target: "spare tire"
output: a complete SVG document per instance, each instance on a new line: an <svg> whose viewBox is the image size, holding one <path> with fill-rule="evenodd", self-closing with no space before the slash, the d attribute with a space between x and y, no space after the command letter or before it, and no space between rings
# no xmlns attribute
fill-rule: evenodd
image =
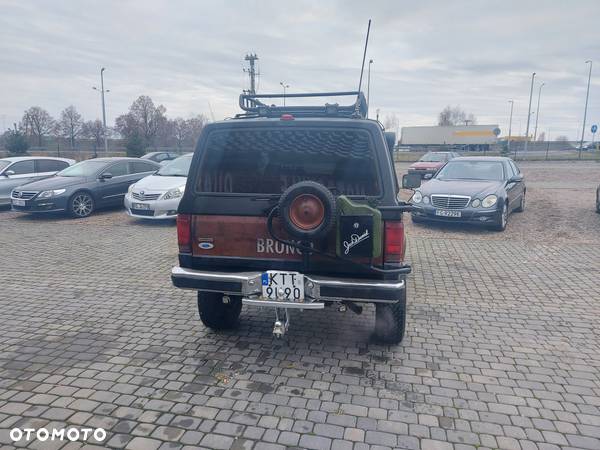
<svg viewBox="0 0 600 450"><path fill-rule="evenodd" d="M324 237L332 228L335 222L336 214L336 201L331 191L321 184L313 181L302 181L291 186L281 195L279 203L279 215L286 231L294 238L302 240L315 240Z"/></svg>

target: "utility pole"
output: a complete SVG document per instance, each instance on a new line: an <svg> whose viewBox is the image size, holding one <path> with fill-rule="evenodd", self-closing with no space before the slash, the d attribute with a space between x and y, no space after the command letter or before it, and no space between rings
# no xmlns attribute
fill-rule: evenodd
<svg viewBox="0 0 600 450"><path fill-rule="evenodd" d="M104 142L105 152L108 153L108 136L106 122L105 98L105 93L111 92L109 90L105 90L104 87L103 77L103 73L106 68L102 67L100 72L101 78L101 88L93 87L94 90L100 91L101 95L102 112L103 118L103 126Z"/></svg>
<svg viewBox="0 0 600 450"><path fill-rule="evenodd" d="M250 88L247 92L250 94L256 94L256 81L257 73L255 67L255 62L259 59L256 54L249 53L245 56L245 60L249 62L249 69L244 69L244 73L245 72L249 73L250 81Z"/></svg>
<svg viewBox="0 0 600 450"><path fill-rule="evenodd" d="M286 104L286 89L290 87L290 85L283 82L280 82L281 87L282 85L283 91L283 106L287 105Z"/></svg>
<svg viewBox="0 0 600 450"><path fill-rule="evenodd" d="M510 154L511 137L512 127L512 121L513 113L514 101L512 100L507 101L511 104L510 112L509 125L508 139L507 146L508 153ZM516 158L516 150L515 152L515 160Z"/></svg>
<svg viewBox="0 0 600 450"><path fill-rule="evenodd" d="M540 85L539 89L537 105L535 126L534 137L533 141L535 142L537 137L537 133L539 116L540 101L542 88L545 84L545 82L544 82Z"/></svg>
<svg viewBox="0 0 600 450"><path fill-rule="evenodd" d="M586 64L589 63L590 65L588 79L586 97L583 123L582 132L579 151L579 159L581 159L581 155L583 146L583 140L584 140L587 111L588 102L590 85L591 76L592 68L592 61L587 59Z"/></svg>
<svg viewBox="0 0 600 450"><path fill-rule="evenodd" d="M526 155L528 145L529 135L528 136L529 131L531 112L532 95L533 91L534 79L536 74L537 73L533 72L531 82L531 86L530 93L527 120L526 132L525 141L524 151Z"/></svg>
<svg viewBox="0 0 600 450"><path fill-rule="evenodd" d="M370 102L370 82L371 66L373 62L373 58L369 60L368 70L368 74L367 91L367 119L368 117Z"/></svg>

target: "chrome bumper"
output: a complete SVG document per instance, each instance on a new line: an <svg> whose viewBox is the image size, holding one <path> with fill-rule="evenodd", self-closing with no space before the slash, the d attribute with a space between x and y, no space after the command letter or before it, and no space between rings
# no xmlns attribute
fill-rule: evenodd
<svg viewBox="0 0 600 450"><path fill-rule="evenodd" d="M285 305L296 308L310 308L310 304L317 302L340 302L344 301L363 302L396 303L404 296L405 282L404 278L394 281L390 281L363 279L336 278L304 274L305 296L305 302L299 303L268 301L257 299L262 292L261 278L262 272L220 272L188 269L177 266L171 270L171 278L174 285L179 288L243 296L245 304L260 306L273 306L286 307ZM323 306L312 306L312 308L319 308Z"/></svg>

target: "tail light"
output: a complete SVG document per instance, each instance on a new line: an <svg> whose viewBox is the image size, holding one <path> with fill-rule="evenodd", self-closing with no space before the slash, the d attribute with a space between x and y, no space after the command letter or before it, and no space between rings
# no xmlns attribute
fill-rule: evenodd
<svg viewBox="0 0 600 450"><path fill-rule="evenodd" d="M177 232L179 251L181 253L191 253L192 251L191 227L192 221L192 216L189 214L178 214L177 219Z"/></svg>
<svg viewBox="0 0 600 450"><path fill-rule="evenodd" d="M384 263L400 263L404 258L404 227L402 221L385 221L384 238Z"/></svg>

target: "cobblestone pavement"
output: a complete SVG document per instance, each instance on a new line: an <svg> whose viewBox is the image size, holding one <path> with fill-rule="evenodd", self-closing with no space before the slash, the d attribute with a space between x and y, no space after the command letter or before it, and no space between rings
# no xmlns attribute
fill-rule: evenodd
<svg viewBox="0 0 600 450"><path fill-rule="evenodd" d="M600 165L572 164L565 175L564 166L534 164L522 167L530 181L527 212L513 215L504 235L473 229L409 224L409 258L415 270L409 279L408 335L400 346L376 346L370 338L375 314L370 307L362 314L310 311L293 313L290 333L283 342L271 339L271 315L244 308L240 329L220 334L206 330L197 319L194 294L173 289L168 274L177 257L174 225L137 222L120 211L103 212L83 221L59 217L33 218L6 211L0 212L0 447L11 449L10 428L103 427L109 434L100 447L141 449L174 448L247 449L311 448L320 449L376 449L393 448L435 450L504 449L600 449L600 217L591 212L592 184L600 181ZM589 228L572 242L556 235L557 210L585 218ZM78 448L82 442L30 440L16 445L43 449Z"/></svg>

